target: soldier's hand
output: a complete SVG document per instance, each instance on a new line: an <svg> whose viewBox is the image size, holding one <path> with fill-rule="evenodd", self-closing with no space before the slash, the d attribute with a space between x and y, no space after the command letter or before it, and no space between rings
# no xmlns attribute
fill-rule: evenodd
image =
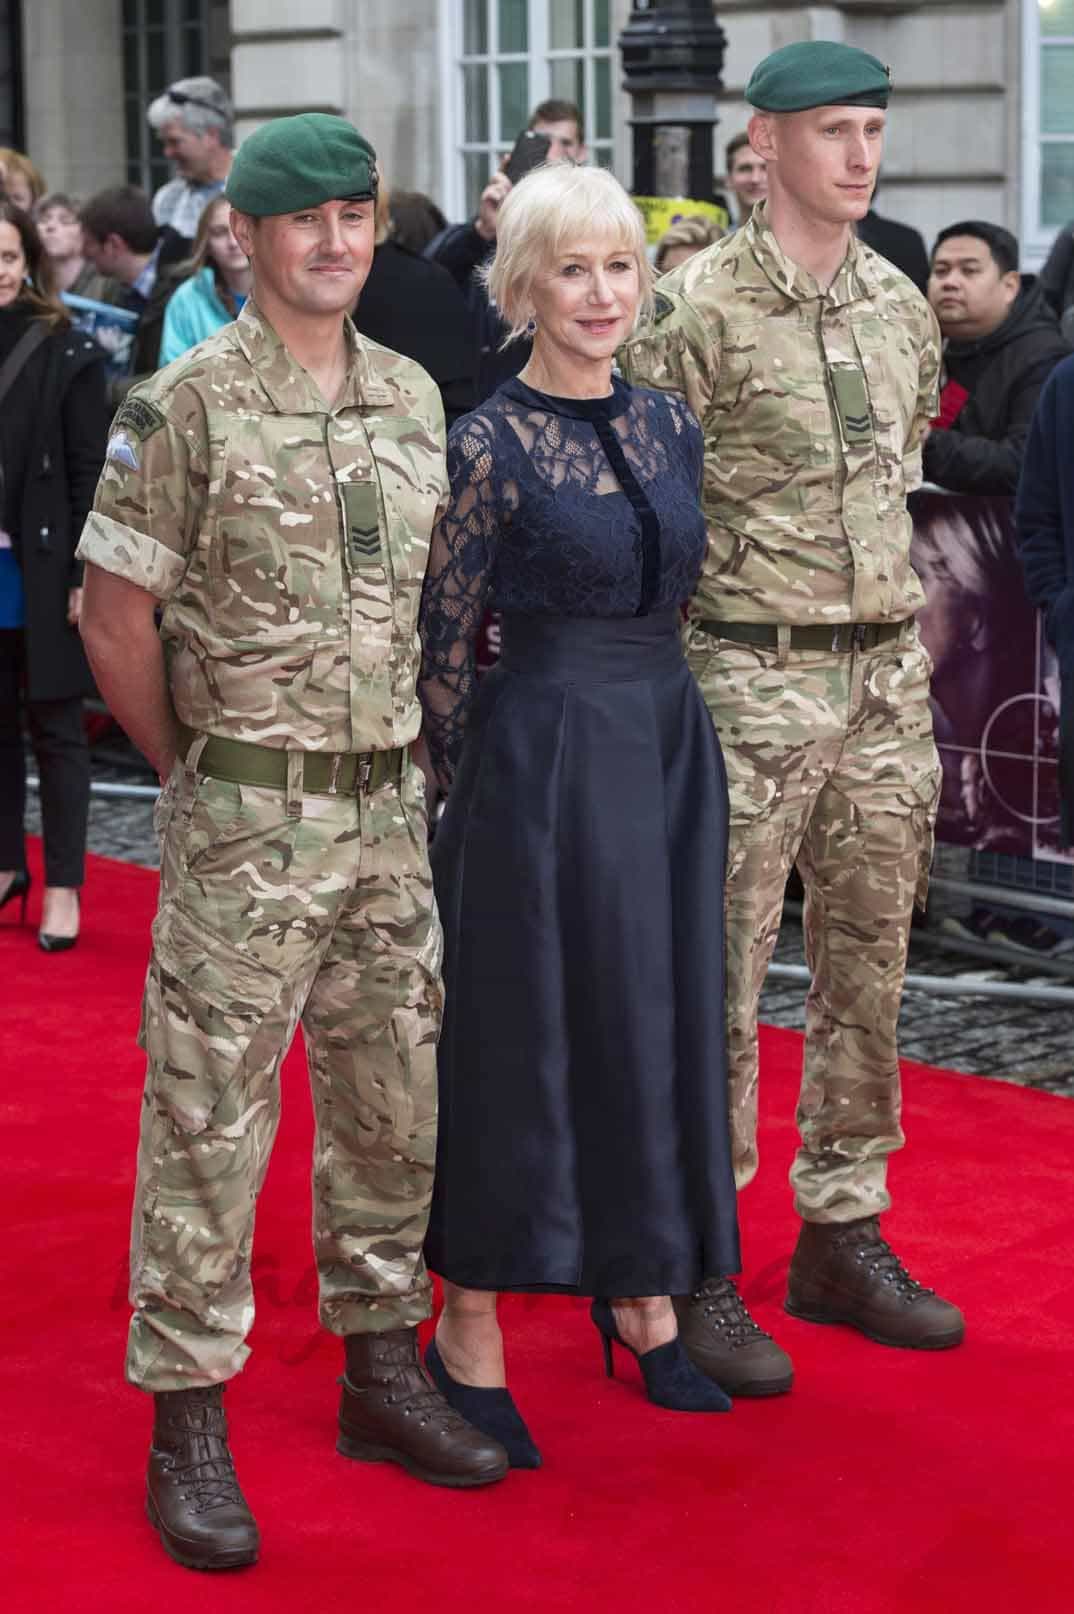
<svg viewBox="0 0 1074 1614"><path fill-rule="evenodd" d="M68 624L77 626L81 616L83 597L83 591L81 587L68 589L66 617Z"/></svg>
<svg viewBox="0 0 1074 1614"><path fill-rule="evenodd" d="M491 178L481 196L475 226L478 233L485 241L495 242L497 230L497 217L499 209L512 187L511 182L503 172L499 172Z"/></svg>

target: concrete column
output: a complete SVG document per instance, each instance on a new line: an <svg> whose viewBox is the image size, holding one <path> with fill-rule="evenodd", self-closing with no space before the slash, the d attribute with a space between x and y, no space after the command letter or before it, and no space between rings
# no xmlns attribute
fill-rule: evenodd
<svg viewBox="0 0 1074 1614"><path fill-rule="evenodd" d="M440 98L437 0L305 0L300 11L291 0L231 0L232 80L239 138L268 117L313 109L348 116L373 143L388 181L402 188L416 188L436 195L440 179Z"/></svg>
<svg viewBox="0 0 1074 1614"><path fill-rule="evenodd" d="M23 74L28 153L44 175L50 189L60 189L85 197L106 186L124 183L126 171L121 44L121 0L80 0L76 6L61 0L23 0Z"/></svg>
<svg viewBox="0 0 1074 1614"><path fill-rule="evenodd" d="M239 140L268 118L305 111L341 114L345 109L345 6L342 0L304 0L300 9L290 0L231 0L231 84Z"/></svg>
<svg viewBox="0 0 1074 1614"><path fill-rule="evenodd" d="M399 188L419 190L437 199L441 184L441 95L448 91L440 81L438 0L346 0L348 77L347 113L375 146L388 182Z"/></svg>

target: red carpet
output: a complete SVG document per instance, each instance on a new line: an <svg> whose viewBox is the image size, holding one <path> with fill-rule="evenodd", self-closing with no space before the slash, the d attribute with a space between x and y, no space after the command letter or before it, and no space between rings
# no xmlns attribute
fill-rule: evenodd
<svg viewBox="0 0 1074 1614"><path fill-rule="evenodd" d="M841 1329L817 1329L785 1318L779 1305L793 1228L786 1182L800 1039L769 1031L764 1043L764 1161L761 1179L744 1198L747 1299L795 1356L799 1382L792 1396L707 1418L655 1411L642 1399L633 1363L613 1385L603 1381L597 1339L579 1302L521 1299L504 1306L514 1390L545 1453L545 1466L476 1495L433 1490L390 1468L349 1463L333 1453L338 1344L317 1331L308 1231L309 1109L301 1051L285 1067L285 1119L258 1220L255 1356L227 1398L241 1475L265 1535L261 1565L222 1577L196 1576L167 1561L143 1516L141 1475L150 1404L123 1384L125 1249L142 1067L133 1039L156 881L143 871L95 860L86 893L86 936L73 954L47 959L2 915L0 951L8 1225L3 1277L3 1471L8 1484L3 1602L15 1611L186 1609L233 1614L291 1609L450 1614L480 1610L662 1614L664 1610L872 1614L1074 1610L1072 1346L1074 1330L1074 1103L910 1065L906 1071L909 1148L893 1167L897 1206L886 1226L912 1264L965 1307L971 1331L963 1349L937 1356L883 1350Z"/></svg>

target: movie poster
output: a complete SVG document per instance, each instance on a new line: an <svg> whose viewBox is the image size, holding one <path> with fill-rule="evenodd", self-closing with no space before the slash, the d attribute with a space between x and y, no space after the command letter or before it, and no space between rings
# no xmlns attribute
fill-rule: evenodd
<svg viewBox="0 0 1074 1614"><path fill-rule="evenodd" d="M1011 499L957 495L926 487L909 499L914 526L912 561L926 591L927 603L918 618L922 637L934 661L932 704L936 738L943 766L943 786L937 826L938 839L953 844L1056 861L1074 861L1074 854L1061 845L1058 773L1059 683L1055 656L1044 640L1042 620L1028 600L1014 542Z"/></svg>

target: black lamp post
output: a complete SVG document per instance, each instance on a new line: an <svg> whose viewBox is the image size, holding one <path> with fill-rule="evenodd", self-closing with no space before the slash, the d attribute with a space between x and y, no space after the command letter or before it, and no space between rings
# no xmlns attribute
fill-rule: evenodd
<svg viewBox="0 0 1074 1614"><path fill-rule="evenodd" d="M726 36L713 15L712 0L633 0L632 15L619 40L624 70L624 87L633 99L633 188L636 198L679 197L707 203L713 201L713 136L717 120L715 97L720 87Z"/></svg>

